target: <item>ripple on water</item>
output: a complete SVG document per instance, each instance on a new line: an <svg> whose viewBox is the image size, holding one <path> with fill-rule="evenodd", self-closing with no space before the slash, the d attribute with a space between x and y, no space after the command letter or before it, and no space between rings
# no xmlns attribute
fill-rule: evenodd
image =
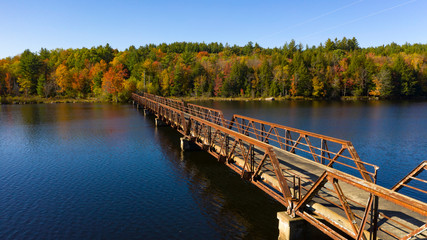
<svg viewBox="0 0 427 240"><path fill-rule="evenodd" d="M183 154L179 148L179 135L172 129L167 128L157 129L153 127L152 119L143 117L139 112L126 105L83 104L67 105L57 104L51 106L27 105L24 110L18 106L0 109L0 208L2 212L0 218L0 239L174 239L178 238L197 239L242 238L246 236L260 236L264 239L277 238L275 214L279 209L277 204L263 210L271 215L264 218L238 207L249 197L253 198L247 208L258 207L254 202L260 202L263 207L271 204L263 193L246 195L254 189L243 184L240 178L205 153ZM269 226L266 230L258 231L266 227L252 227L263 224ZM7 115L10 120L4 120Z"/></svg>

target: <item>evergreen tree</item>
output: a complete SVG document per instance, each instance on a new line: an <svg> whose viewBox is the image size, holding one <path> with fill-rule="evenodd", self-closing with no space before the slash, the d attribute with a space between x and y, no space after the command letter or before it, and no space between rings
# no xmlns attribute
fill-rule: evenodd
<svg viewBox="0 0 427 240"><path fill-rule="evenodd" d="M26 95L31 94L33 94L37 92L37 84L40 71L42 64L38 56L27 49L22 54L20 60L20 66L19 64L20 70L20 77L18 80L19 84L21 85L21 89L25 92Z"/></svg>

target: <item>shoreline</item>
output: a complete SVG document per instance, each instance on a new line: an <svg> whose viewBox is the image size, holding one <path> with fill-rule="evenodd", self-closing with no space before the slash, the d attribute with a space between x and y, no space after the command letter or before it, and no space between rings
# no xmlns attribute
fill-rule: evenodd
<svg viewBox="0 0 427 240"><path fill-rule="evenodd" d="M256 98L238 97L170 97L172 98L190 102L199 101L267 101L265 102L274 101L297 101L301 100L306 101L379 101L387 99L382 99L378 97L356 97L350 96L352 97L330 98L324 98L302 97L298 96L296 97L292 97L286 96L288 97L260 97Z"/></svg>
<svg viewBox="0 0 427 240"><path fill-rule="evenodd" d="M21 97L13 96L15 97L7 96L1 96L0 99L0 105L29 104L44 104L65 103L95 103L106 102L101 99L99 98L48 98L38 97L40 96Z"/></svg>
<svg viewBox="0 0 427 240"><path fill-rule="evenodd" d="M427 100L427 97L407 98L388 99L384 99L379 97L356 97L352 96L336 98L323 98L301 97L260 97L256 98L238 97L175 97L173 96L168 98L186 101L186 102L209 101L258 101L271 102L278 101L276 102L287 101L339 101L343 102L354 101L397 101L401 100L408 101L423 101ZM27 97L19 96L0 96L0 105L25 104L43 104L66 103L93 103L112 102L101 98L92 97L84 98L71 98L67 97L61 98L62 97L45 98L37 96L31 96Z"/></svg>

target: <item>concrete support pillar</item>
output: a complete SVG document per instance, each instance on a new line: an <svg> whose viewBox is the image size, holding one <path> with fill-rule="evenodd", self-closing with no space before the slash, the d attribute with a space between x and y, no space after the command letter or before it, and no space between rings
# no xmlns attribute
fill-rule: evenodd
<svg viewBox="0 0 427 240"><path fill-rule="evenodd" d="M160 127L167 126L161 119L157 118L155 120L155 125L156 127Z"/></svg>
<svg viewBox="0 0 427 240"><path fill-rule="evenodd" d="M225 163L225 162L227 158L227 157L223 155L219 155L218 160L219 162L224 163Z"/></svg>
<svg viewBox="0 0 427 240"><path fill-rule="evenodd" d="M299 217L292 218L285 212L278 212L277 217L279 221L279 235L278 240L289 240L312 239L320 239L318 240L327 239L331 239L318 229L303 219Z"/></svg>
<svg viewBox="0 0 427 240"><path fill-rule="evenodd" d="M150 115L150 114L149 110L145 109L143 109L144 116L146 116Z"/></svg>
<svg viewBox="0 0 427 240"><path fill-rule="evenodd" d="M208 151L210 147L210 145L208 144L203 144L202 148L204 151Z"/></svg>
<svg viewBox="0 0 427 240"><path fill-rule="evenodd" d="M251 172L245 171L243 174L242 178L246 180L250 180L252 178L253 172Z"/></svg>
<svg viewBox="0 0 427 240"><path fill-rule="evenodd" d="M184 151L189 151L198 150L200 149L198 145L192 141L191 141L189 137L181 137L180 139L181 145L181 149Z"/></svg>

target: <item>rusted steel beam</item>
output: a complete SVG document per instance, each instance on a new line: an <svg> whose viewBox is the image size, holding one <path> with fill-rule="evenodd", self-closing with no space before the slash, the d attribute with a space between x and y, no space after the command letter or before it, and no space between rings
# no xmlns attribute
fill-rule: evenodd
<svg viewBox="0 0 427 240"><path fill-rule="evenodd" d="M295 208L294 211L298 211L306 206L315 196L324 186L327 182L326 176L327 178L327 172L325 171L317 180L314 184L309 190L306 194L300 201Z"/></svg>
<svg viewBox="0 0 427 240"><path fill-rule="evenodd" d="M188 112L195 116L203 118L204 113L206 116L205 120L209 120L220 125L225 126L226 126L225 120L222 111L215 109L193 104L187 103Z"/></svg>
<svg viewBox="0 0 427 240"><path fill-rule="evenodd" d="M402 179L395 185L390 189L394 191L399 191L403 186L413 180L413 177L415 177L419 175L422 171L426 170L427 166L427 160L420 163L420 164L411 171Z"/></svg>
<svg viewBox="0 0 427 240"><path fill-rule="evenodd" d="M304 134L304 138L309 147L309 148L314 160L317 162L319 162L319 161L314 150L313 149L313 148L309 139L306 134L305 136Z"/></svg>
<svg viewBox="0 0 427 240"><path fill-rule="evenodd" d="M235 136L242 140L243 140L248 143L253 144L261 148L266 149L270 148L272 147L268 144L257 140L253 138L237 132L208 121L194 116L190 116L190 119L192 119L196 121L204 124L211 127L216 129L220 128L222 132L223 132L230 135L231 136Z"/></svg>
<svg viewBox="0 0 427 240"><path fill-rule="evenodd" d="M418 235L427 230L427 223L425 224L420 227L416 229L406 236L400 239L404 240L407 240L417 236Z"/></svg>
<svg viewBox="0 0 427 240"><path fill-rule="evenodd" d="M344 140L327 136L298 129L281 125L279 124L269 122L253 118L240 115L236 114L234 114L233 117L238 119L238 118L256 122L275 127L283 129L287 129L287 130L314 137L343 144L346 144L350 142L345 140Z"/></svg>
<svg viewBox="0 0 427 240"><path fill-rule="evenodd" d="M257 168L254 172L253 177L253 179L256 178L262 167L263 166L266 159L268 155L268 153L265 153L262 158Z"/></svg>
<svg viewBox="0 0 427 240"><path fill-rule="evenodd" d="M353 158L356 165L364 180L371 182L372 182L376 181L368 174L366 169L360 158L353 145L351 142L348 142L347 144L347 148Z"/></svg>
<svg viewBox="0 0 427 240"><path fill-rule="evenodd" d="M364 191L396 204L410 210L420 214L427 217L427 203L425 203L394 191L367 181L362 180L349 174L344 173L338 170L330 168L331 169L327 169L328 175L330 175L337 179L338 179L351 185Z"/></svg>
<svg viewBox="0 0 427 240"><path fill-rule="evenodd" d="M288 152L295 153L295 148L297 147L301 140L303 136L301 133L300 136L298 138L294 143L290 151Z"/></svg>
<svg viewBox="0 0 427 240"><path fill-rule="evenodd" d="M374 198L373 194L370 194L370 196L368 200L367 205L366 205L364 214L360 224L360 228L356 238L356 240L360 240L363 236L364 239L366 239L366 236L364 236L364 230L367 220L369 213L371 210L373 203ZM374 230L372 229L372 231L376 231Z"/></svg>
<svg viewBox="0 0 427 240"><path fill-rule="evenodd" d="M347 240L347 238L334 230L317 219L311 215L306 212L302 211L304 212L298 212L298 216L302 217L304 219L311 224L316 227L324 233L333 239L338 240Z"/></svg>
<svg viewBox="0 0 427 240"><path fill-rule="evenodd" d="M333 176L328 175L327 178L329 182L331 182L334 188L343 209L346 215L350 225L352 228L353 232L348 232L354 237L356 237L359 231L359 227L356 224L356 220L353 212L337 180L332 177ZM362 234L363 240L366 240L365 236L363 235ZM360 231L363 232L362 228Z"/></svg>
<svg viewBox="0 0 427 240"><path fill-rule="evenodd" d="M278 181L283 195L288 201L291 206L292 195L291 193L288 185L285 178L284 177L277 158L271 147L267 149L267 150L270 160L272 164ZM291 212L292 208L287 211Z"/></svg>

